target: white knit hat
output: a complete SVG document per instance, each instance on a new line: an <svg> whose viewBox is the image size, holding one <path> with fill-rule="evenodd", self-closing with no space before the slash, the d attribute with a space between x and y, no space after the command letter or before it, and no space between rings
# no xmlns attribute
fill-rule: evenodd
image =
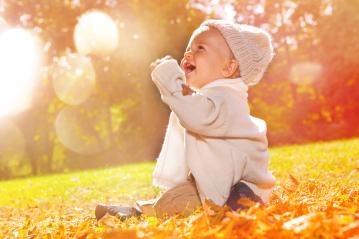
<svg viewBox="0 0 359 239"><path fill-rule="evenodd" d="M274 54L270 34L264 30L253 26L248 25L231 23L231 22L223 20L217 20L211 19L202 23L201 26L206 26L213 27L219 30L229 46L239 64L242 80L249 86L257 84L261 79L264 73L272 59Z"/></svg>

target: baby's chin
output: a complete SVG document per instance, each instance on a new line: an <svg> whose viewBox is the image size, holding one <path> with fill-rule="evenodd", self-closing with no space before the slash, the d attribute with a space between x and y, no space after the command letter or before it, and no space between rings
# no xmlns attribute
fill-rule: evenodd
<svg viewBox="0 0 359 239"><path fill-rule="evenodd" d="M185 83L186 85L192 88L194 87L193 84L190 79L186 78Z"/></svg>
<svg viewBox="0 0 359 239"><path fill-rule="evenodd" d="M206 84L208 83L207 81L202 78L201 78L197 75L192 73L196 73L193 71L188 74L186 74L185 84L192 88L196 90L198 90Z"/></svg>
<svg viewBox="0 0 359 239"><path fill-rule="evenodd" d="M185 82L184 80L185 84L186 84L190 86L190 85L193 81L192 82L193 78L190 74L186 74L185 72Z"/></svg>
<svg viewBox="0 0 359 239"><path fill-rule="evenodd" d="M202 86L195 81L196 80L190 79L186 79L185 83L191 88L197 90L201 88Z"/></svg>
<svg viewBox="0 0 359 239"><path fill-rule="evenodd" d="M181 69L184 71L185 75L186 78L189 79L193 77L194 70L190 72L186 71L187 70Z"/></svg>

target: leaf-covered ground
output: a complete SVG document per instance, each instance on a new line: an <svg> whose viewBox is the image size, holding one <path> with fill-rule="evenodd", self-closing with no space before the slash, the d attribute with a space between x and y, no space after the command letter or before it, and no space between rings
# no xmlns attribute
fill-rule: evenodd
<svg viewBox="0 0 359 239"><path fill-rule="evenodd" d="M359 138L325 143L320 143L297 146L285 146L270 149L271 157L270 167L277 179L277 185L268 205L263 206L247 201L241 201L250 206L250 210L233 212L225 208L216 207L209 202L204 205L203 209L186 218L177 217L162 219L151 217L132 219L122 222L113 217L107 216L99 222L95 220L93 210L97 203L133 203L137 199L146 199L154 197L158 194L158 189L151 187L151 173L154 163L134 164L116 168L78 172L0 182L0 238L359 238Z"/></svg>

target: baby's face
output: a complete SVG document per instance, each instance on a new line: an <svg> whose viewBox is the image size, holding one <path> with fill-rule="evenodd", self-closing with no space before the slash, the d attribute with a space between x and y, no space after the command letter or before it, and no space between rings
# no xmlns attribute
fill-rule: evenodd
<svg viewBox="0 0 359 239"><path fill-rule="evenodd" d="M232 54L225 40L221 34L217 29L210 27L202 27L194 31L193 35L192 35L181 63L181 67L184 71L186 76L186 83L190 86L196 89L200 89L203 86L217 79L225 78L223 71L225 66L232 58Z"/></svg>

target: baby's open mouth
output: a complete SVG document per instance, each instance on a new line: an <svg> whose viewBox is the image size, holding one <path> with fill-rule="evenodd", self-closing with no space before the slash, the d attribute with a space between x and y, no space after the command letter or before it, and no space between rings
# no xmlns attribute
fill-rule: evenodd
<svg viewBox="0 0 359 239"><path fill-rule="evenodd" d="M186 75L190 73L196 69L196 66L195 65L188 62L186 62L186 64L185 62L183 66L184 70L184 71Z"/></svg>

